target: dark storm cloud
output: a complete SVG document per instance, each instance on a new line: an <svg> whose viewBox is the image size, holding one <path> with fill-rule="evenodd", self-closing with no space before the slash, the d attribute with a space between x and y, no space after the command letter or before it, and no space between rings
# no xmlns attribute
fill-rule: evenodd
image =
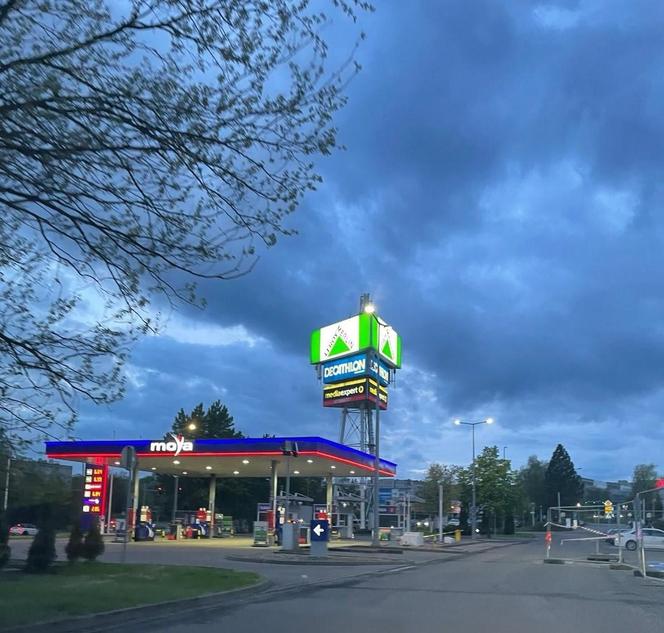
<svg viewBox="0 0 664 633"><path fill-rule="evenodd" d="M340 139L349 148L320 164L326 183L287 221L300 232L264 253L253 273L235 281L202 286L209 303L206 312L181 311L191 322L243 327L265 345L192 346L163 337L142 343L133 359L139 377L126 400L107 415L125 419L172 417L177 409L220 398L228 404L246 433L321 433L334 438L338 415L320 407L320 390L307 363L309 330L355 312L360 292L372 291L384 316L403 334L405 367L385 420L385 447L407 475L429 460L468 462L467 437L448 426L450 416L495 414L500 424L482 431L482 441L510 446L511 457L519 464L532 452L548 459L556 442L563 441L587 473L605 477L628 475L634 462L659 460L653 449L663 399L664 342L662 276L664 253L663 118L664 6L656 2L475 2L384 2L363 24L369 38L358 54L364 70L349 88L349 104L339 117ZM96 427L86 417L86 433ZM618 447L617 435L630 441Z"/></svg>

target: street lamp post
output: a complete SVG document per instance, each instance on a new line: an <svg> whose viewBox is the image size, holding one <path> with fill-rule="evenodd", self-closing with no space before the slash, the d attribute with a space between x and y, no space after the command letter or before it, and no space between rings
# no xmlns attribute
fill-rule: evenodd
<svg viewBox="0 0 664 633"><path fill-rule="evenodd" d="M380 394L380 382L378 380L375 406L374 449L374 459L373 488L374 500L372 534L372 547L380 547L379 525L380 527L379 504L380 466L380 408L379 404ZM360 298L360 312L367 314L374 314L376 309L374 303L372 302L369 294L363 294ZM370 346L373 346L374 341L370 338ZM377 349L379 346L379 341L375 341ZM370 336L373 336L373 328L371 328L371 332Z"/></svg>
<svg viewBox="0 0 664 633"><path fill-rule="evenodd" d="M472 501L470 510L471 526L471 539L476 539L476 485L475 462L475 427L481 424L491 424L495 421L491 417L475 422L465 422L459 419L454 419L454 424L458 426L463 425L471 426L472 432Z"/></svg>

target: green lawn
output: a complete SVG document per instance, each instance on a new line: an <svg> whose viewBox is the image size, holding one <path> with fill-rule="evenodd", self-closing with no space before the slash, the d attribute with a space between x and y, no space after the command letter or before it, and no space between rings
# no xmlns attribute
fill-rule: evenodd
<svg viewBox="0 0 664 633"><path fill-rule="evenodd" d="M259 578L258 574L215 568L154 565L130 565L82 562L72 566L65 565L55 567L52 573L36 575L13 571L0 572L0 628L48 620L65 619L69 616L105 611L174 599L190 597L242 587L256 583Z"/></svg>

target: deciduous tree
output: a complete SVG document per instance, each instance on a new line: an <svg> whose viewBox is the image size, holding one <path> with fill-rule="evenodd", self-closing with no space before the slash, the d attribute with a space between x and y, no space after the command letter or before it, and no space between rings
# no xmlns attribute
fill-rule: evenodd
<svg viewBox="0 0 664 633"><path fill-rule="evenodd" d="M283 0L41 0L0 0L0 341L0 419L12 443L44 433L66 434L72 427L79 397L104 404L122 396L122 365L131 341L154 326L154 302L200 302L193 284L198 279L229 279L252 269L260 245L272 246L280 235L289 234L283 220L320 181L314 161L338 148L332 115L345 103L344 86L357 69L350 44L348 60L330 68L324 27L335 13L354 19L368 6L361 0L330 0L331 12L323 13L324 4Z"/></svg>

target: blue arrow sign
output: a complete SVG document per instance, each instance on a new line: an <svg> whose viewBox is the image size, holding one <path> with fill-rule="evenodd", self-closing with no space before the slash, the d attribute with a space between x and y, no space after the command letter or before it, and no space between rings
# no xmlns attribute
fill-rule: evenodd
<svg viewBox="0 0 664 633"><path fill-rule="evenodd" d="M312 520L310 524L310 538L312 542L325 542L329 540L329 520Z"/></svg>

